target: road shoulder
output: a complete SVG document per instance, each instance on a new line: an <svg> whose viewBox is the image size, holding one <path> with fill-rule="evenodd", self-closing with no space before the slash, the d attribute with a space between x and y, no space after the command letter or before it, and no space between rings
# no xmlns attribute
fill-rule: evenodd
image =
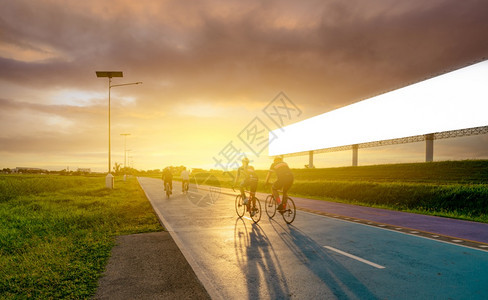
<svg viewBox="0 0 488 300"><path fill-rule="evenodd" d="M99 282L99 286L94 299L203 299L210 299L209 295L199 280L169 233L164 231L160 232L119 236L113 249L105 272Z"/></svg>

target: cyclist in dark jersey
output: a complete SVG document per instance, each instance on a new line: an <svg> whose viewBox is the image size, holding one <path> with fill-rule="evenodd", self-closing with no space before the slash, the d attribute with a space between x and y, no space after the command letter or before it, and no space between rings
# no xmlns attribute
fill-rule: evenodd
<svg viewBox="0 0 488 300"><path fill-rule="evenodd" d="M248 200L245 195L244 189L248 186L250 190L250 195L251 199L254 199L258 183L258 178L253 167L249 165L249 159L245 157L242 161L242 166L238 168L236 179L235 177L234 186L236 186L238 180L241 175L243 176L243 180L240 184L240 191L245 204L247 204ZM252 204L255 205L255 203Z"/></svg>
<svg viewBox="0 0 488 300"><path fill-rule="evenodd" d="M171 167L167 167L163 170L162 179L164 182L164 188L166 191L166 183L169 183L170 189L170 194L172 194L172 181L173 177L171 169Z"/></svg>
<svg viewBox="0 0 488 300"><path fill-rule="evenodd" d="M279 203L278 209L281 213L286 209L287 197L287 193L294 181L294 177L287 163L284 162L282 156L277 156L279 157L275 157L273 164L271 165L266 178L265 185L267 185L272 173L275 173L278 179L273 183L272 188L272 193L278 203ZM278 190L283 189L283 202L281 203Z"/></svg>

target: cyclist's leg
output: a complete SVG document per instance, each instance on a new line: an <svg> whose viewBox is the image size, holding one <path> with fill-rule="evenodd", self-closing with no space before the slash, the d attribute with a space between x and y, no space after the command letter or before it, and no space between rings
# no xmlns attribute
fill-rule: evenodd
<svg viewBox="0 0 488 300"><path fill-rule="evenodd" d="M242 198L242 199L246 199L245 190L245 186L246 188L247 184L246 180L244 180L240 183L239 187Z"/></svg>
<svg viewBox="0 0 488 300"><path fill-rule="evenodd" d="M283 208L287 208L286 207L288 196L288 191L291 187L294 181L294 179L292 175L290 176L284 180L283 189Z"/></svg>
<svg viewBox="0 0 488 300"><path fill-rule="evenodd" d="M255 196L258 184L258 180L256 179L251 179L250 182L250 198L252 199L252 203L253 209L256 205L256 200Z"/></svg>
<svg viewBox="0 0 488 300"><path fill-rule="evenodd" d="M276 180L272 186L272 193L277 203L278 205L279 203L279 208L277 209L281 209L281 201L280 199L278 190L279 190L283 187L283 183L282 180L278 179L277 182Z"/></svg>

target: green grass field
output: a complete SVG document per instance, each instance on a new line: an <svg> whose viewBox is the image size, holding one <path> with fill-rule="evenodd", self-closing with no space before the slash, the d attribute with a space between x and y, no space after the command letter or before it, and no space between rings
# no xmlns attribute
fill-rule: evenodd
<svg viewBox="0 0 488 300"><path fill-rule="evenodd" d="M44 175L2 175L0 179L0 299L25 299L29 298L44 299L84 299L92 297L96 291L97 281L104 270L117 235L159 231L163 229L135 178L129 178L127 182L116 180L114 190L105 189L104 177L85 177Z"/></svg>
<svg viewBox="0 0 488 300"><path fill-rule="evenodd" d="M105 267L117 235L159 231L163 230L152 208L135 178L130 178L125 182L117 178L114 191L106 189L104 177L59 176L55 175L0 175L0 299L24 299L28 298L47 299L90 299L96 291L97 282ZM290 194L304 197L465 219L488 223L488 161L456 161L427 163L317 169L293 169L296 179ZM232 177L220 171L210 171L214 179L208 181L208 173L194 174L192 180L232 188ZM270 192L263 185L267 170L257 170L260 180L259 191Z"/></svg>

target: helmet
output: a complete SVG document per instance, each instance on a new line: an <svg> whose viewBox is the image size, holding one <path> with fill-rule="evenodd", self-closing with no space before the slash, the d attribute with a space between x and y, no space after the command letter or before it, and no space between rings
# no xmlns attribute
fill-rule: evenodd
<svg viewBox="0 0 488 300"><path fill-rule="evenodd" d="M246 157L245 156L242 160L242 163L249 163L249 159Z"/></svg>
<svg viewBox="0 0 488 300"><path fill-rule="evenodd" d="M276 156L274 159L275 164L277 162L282 162L283 161L283 157L281 156Z"/></svg>

